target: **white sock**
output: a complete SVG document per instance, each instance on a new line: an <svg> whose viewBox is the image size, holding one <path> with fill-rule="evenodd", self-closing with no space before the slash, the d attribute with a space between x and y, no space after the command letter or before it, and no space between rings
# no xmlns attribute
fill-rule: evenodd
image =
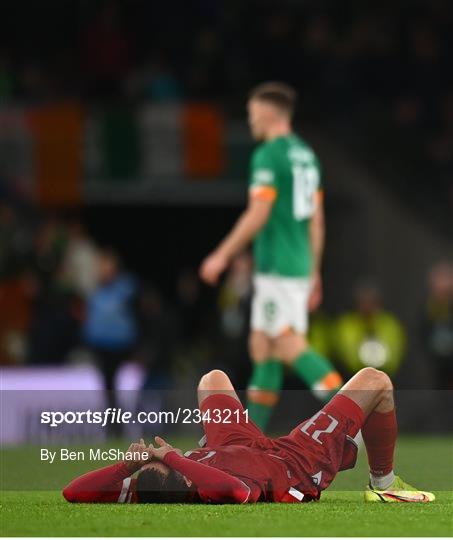
<svg viewBox="0 0 453 540"><path fill-rule="evenodd" d="M374 476L374 475L370 473L370 482L372 487L379 490L384 490L388 488L394 482L395 476L393 470L391 472L384 476Z"/></svg>

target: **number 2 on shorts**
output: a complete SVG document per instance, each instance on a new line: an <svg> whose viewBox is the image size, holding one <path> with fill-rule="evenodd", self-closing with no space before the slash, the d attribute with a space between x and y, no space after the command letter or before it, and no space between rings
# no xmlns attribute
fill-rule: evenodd
<svg viewBox="0 0 453 540"><path fill-rule="evenodd" d="M323 411L320 411L317 413L300 428L301 432L309 436L319 444L323 444L319 437L324 433L329 434L333 432L337 426L339 422L335 418L328 414ZM326 416L330 419L330 423L326 429L316 429L311 435L308 431L309 427L316 426L316 422L322 415Z"/></svg>

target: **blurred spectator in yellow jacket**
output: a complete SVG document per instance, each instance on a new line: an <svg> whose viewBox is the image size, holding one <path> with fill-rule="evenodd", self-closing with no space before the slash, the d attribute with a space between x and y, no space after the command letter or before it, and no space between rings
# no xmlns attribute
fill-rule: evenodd
<svg viewBox="0 0 453 540"><path fill-rule="evenodd" d="M359 284L355 291L355 310L344 314L337 319L334 330L334 346L338 360L347 371L352 374L364 367L368 366L380 369L386 372L390 375L394 375L398 370L404 358L406 340L405 331L399 320L392 314L384 310L381 306L381 301L379 291L376 285L370 281Z"/></svg>

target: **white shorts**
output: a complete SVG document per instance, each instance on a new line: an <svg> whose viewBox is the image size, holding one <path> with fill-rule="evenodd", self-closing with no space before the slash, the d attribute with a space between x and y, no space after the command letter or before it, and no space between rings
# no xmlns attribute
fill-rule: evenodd
<svg viewBox="0 0 453 540"><path fill-rule="evenodd" d="M305 334L308 328L308 302L311 290L311 278L300 278L284 277L275 275L255 274L254 279L254 294L252 302L251 328L263 332L273 338L278 336L289 329L293 329L296 333Z"/></svg>

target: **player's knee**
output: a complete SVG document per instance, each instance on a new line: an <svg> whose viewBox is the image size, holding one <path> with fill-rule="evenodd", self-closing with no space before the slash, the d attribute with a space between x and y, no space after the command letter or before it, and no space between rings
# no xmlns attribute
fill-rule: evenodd
<svg viewBox="0 0 453 540"><path fill-rule="evenodd" d="M199 390L203 390L206 388L207 384L207 380L208 374L205 374L200 378L197 389Z"/></svg>
<svg viewBox="0 0 453 540"><path fill-rule="evenodd" d="M223 388L226 382L229 383L229 378L224 371L218 369L214 369L202 376L199 382L198 386L198 390L217 390Z"/></svg>
<svg viewBox="0 0 453 540"><path fill-rule="evenodd" d="M371 367L367 367L360 370L360 375L364 377L367 382L367 385L371 386L374 389L385 390L389 390L393 389L393 385L391 380L389 376L384 372Z"/></svg>
<svg viewBox="0 0 453 540"><path fill-rule="evenodd" d="M379 378L381 385L382 383L383 390L387 391L389 390L393 390L393 384L389 376L385 372L377 370L379 374Z"/></svg>
<svg viewBox="0 0 453 540"><path fill-rule="evenodd" d="M295 334L291 334L287 335L281 336L275 341L274 355L287 365L292 365L297 358L307 350L308 344L306 339L304 336Z"/></svg>

